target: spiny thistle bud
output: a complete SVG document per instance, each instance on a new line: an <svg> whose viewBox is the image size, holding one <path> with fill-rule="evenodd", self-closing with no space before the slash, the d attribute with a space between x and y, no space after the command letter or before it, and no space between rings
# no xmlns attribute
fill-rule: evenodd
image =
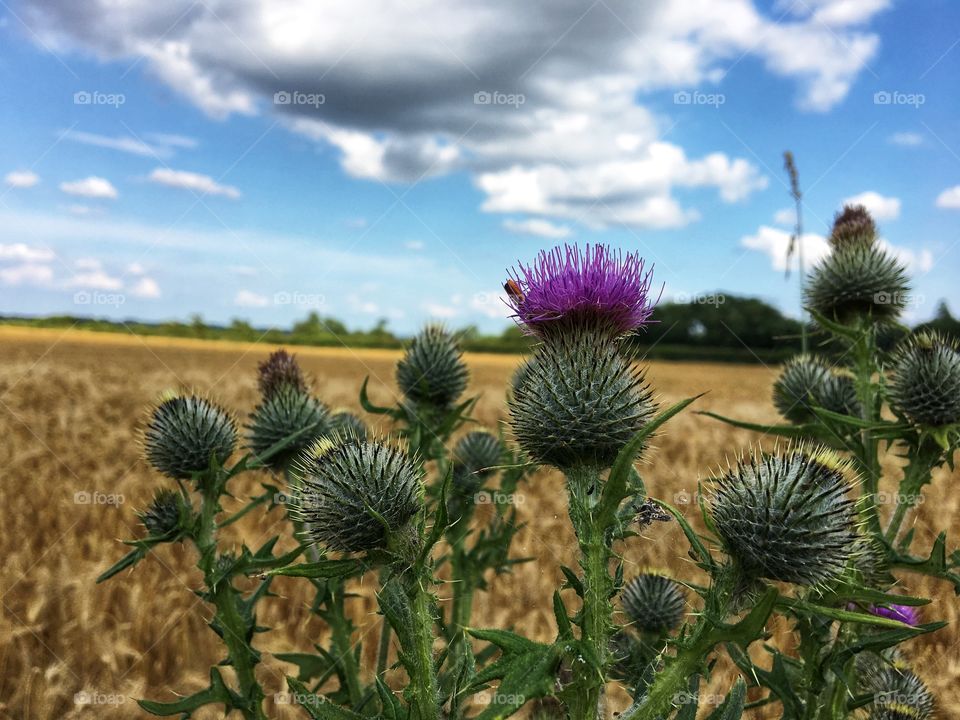
<svg viewBox="0 0 960 720"><path fill-rule="evenodd" d="M656 633L668 632L679 626L683 615L686 601L680 586L668 577L654 573L645 573L635 577L627 583L620 595L623 609L636 629L643 632Z"/></svg>
<svg viewBox="0 0 960 720"><path fill-rule="evenodd" d="M582 252L578 246L565 245L539 254L531 266L520 265L511 272L505 287L510 305L518 322L530 333L543 337L550 334L561 334L572 329L586 326L604 329L615 335L624 335L637 330L648 322L654 304L649 298L652 270L644 272L644 261L637 255L629 253L624 255L604 245L589 246Z"/></svg>
<svg viewBox="0 0 960 720"><path fill-rule="evenodd" d="M397 364L396 377L399 388L406 398L416 404L444 409L451 407L466 389L468 377L468 371L455 338L440 325L431 324L426 326L413 340L402 359Z"/></svg>
<svg viewBox="0 0 960 720"><path fill-rule="evenodd" d="M906 302L909 289L905 268L902 263L879 247L854 244L837 249L811 271L804 292L804 300L806 305L826 318L844 323L850 323L862 318L869 318L877 322L892 320L899 316Z"/></svg>
<svg viewBox="0 0 960 720"><path fill-rule="evenodd" d="M453 492L460 496L469 497L478 491L485 480L496 472L495 468L500 462L503 447L498 437L487 431L472 431L458 440L453 450Z"/></svg>
<svg viewBox="0 0 960 720"><path fill-rule="evenodd" d="M173 534L179 528L181 519L181 503L179 494L169 489L161 489L156 492L153 500L146 510L137 514L150 537L161 537Z"/></svg>
<svg viewBox="0 0 960 720"><path fill-rule="evenodd" d="M803 423L816 420L816 416L811 407L815 406L838 413L860 416L860 408L852 378L833 372L822 359L807 355L798 355L787 362L773 388L773 403L782 416L794 423Z"/></svg>
<svg viewBox="0 0 960 720"><path fill-rule="evenodd" d="M508 400L512 429L522 449L537 461L565 469L579 466L610 467L619 452L653 415L655 406L642 372L634 367L615 339L586 332L573 332L564 334L551 334L528 362L512 397Z"/></svg>
<svg viewBox="0 0 960 720"><path fill-rule="evenodd" d="M870 720L922 720L933 717L934 707L934 697L923 681L910 668L887 664L881 658L872 658L867 662L858 662L860 685L864 694L873 694L873 700L866 707Z"/></svg>
<svg viewBox="0 0 960 720"><path fill-rule="evenodd" d="M269 398L282 387L290 386L303 393L307 393L308 385L306 378L295 357L281 349L271 353L267 360L258 365L258 385L261 395L265 399Z"/></svg>
<svg viewBox="0 0 960 720"><path fill-rule="evenodd" d="M826 449L807 451L799 447L780 455L757 453L743 460L724 474L711 480L706 495L707 506L716 531L747 579L765 579L811 585L829 581L842 573L857 545L858 525L856 504L848 495L856 480L848 462Z"/></svg>
<svg viewBox="0 0 960 720"><path fill-rule="evenodd" d="M307 523L309 539L333 550L359 552L387 547L392 536L406 527L422 507L422 468L400 449L378 442L321 438L300 458L298 470L300 478L296 501L296 511L300 519Z"/></svg>
<svg viewBox="0 0 960 720"><path fill-rule="evenodd" d="M143 433L143 443L147 460L160 472L176 479L189 479L194 474L208 469L213 457L218 464L223 464L233 452L237 433L234 421L226 411L202 397L191 396L169 396L162 398L153 410Z"/></svg>
<svg viewBox="0 0 960 720"><path fill-rule="evenodd" d="M274 389L254 410L247 425L249 446L255 455L261 455L277 444L296 433L302 433L280 452L267 459L267 464L274 469L281 469L319 437L329 431L329 411L323 403L291 384L285 384Z"/></svg>
<svg viewBox="0 0 960 720"><path fill-rule="evenodd" d="M893 359L891 380L889 385L891 406L915 424L933 427L942 427L960 423L960 351L955 341L934 332L923 332L908 339L896 352Z"/></svg>
<svg viewBox="0 0 960 720"><path fill-rule="evenodd" d="M361 440L365 440L367 436L367 428L365 423L356 415L350 411L342 410L333 414L330 418L330 434L345 439L351 438Z"/></svg>
<svg viewBox="0 0 960 720"><path fill-rule="evenodd" d="M839 249L858 245L863 247L873 245L877 237L877 228L871 215L863 205L845 205L842 211L835 215L829 238L829 242L834 249Z"/></svg>

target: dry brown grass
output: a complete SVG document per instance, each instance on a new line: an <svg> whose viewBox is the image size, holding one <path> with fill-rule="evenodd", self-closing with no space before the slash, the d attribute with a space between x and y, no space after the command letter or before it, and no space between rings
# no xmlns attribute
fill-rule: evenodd
<svg viewBox="0 0 960 720"><path fill-rule="evenodd" d="M145 407L163 388L186 386L209 393L241 416L255 404L255 366L270 350L265 347L0 328L0 446L4 472L0 498L2 576L0 620L0 718L139 717L134 701L85 710L74 705L74 694L83 691L167 700L205 685L207 667L220 659L218 643L206 625L211 611L190 592L199 582L192 553L181 546L164 546L131 572L98 587L93 579L124 552L119 540L139 535L135 513L164 481L140 460L134 429ZM512 627L546 640L556 632L548 598L560 581L559 563L576 564L560 477L544 471L522 490L521 517L528 523L513 552L538 558L497 583L492 592L477 599L475 625ZM644 474L650 493L670 500L680 491L694 493L697 479L758 438L688 412L672 421L650 455ZM653 363L648 376L665 402L710 389L697 406L755 420L774 420L768 392L774 373L765 368L702 364ZM928 581L906 578L902 589L935 599L926 616L951 620L951 628L913 642L909 650L940 699L943 716L960 709L960 652L958 648L958 603L950 589ZM359 381L369 373L374 401L392 399L394 352L304 349L297 353L328 404L355 408ZM283 691L283 674L292 670L269 653L306 649L325 632L308 611L306 585L289 579L274 586L280 597L264 601L260 622L274 629L258 638L266 657L259 674L268 694ZM652 528L647 537L633 539L624 550L629 574L645 566L665 567L693 580L682 535L673 523ZM517 359L498 356L472 356L472 392L483 394L476 413L482 423L493 427L503 415L503 389ZM918 543L927 546L941 527L958 536L956 474L940 473L917 521ZM256 544L287 530L281 511L249 517L229 529L225 542ZM358 631L370 658L378 622L369 581L353 603ZM117 507L75 504L75 492L122 493L125 503ZM257 491L259 477L241 477L234 490L239 500ZM271 717L298 717L288 708L268 704ZM708 692L721 692L729 678L722 669ZM773 640L785 642L784 628L777 628ZM694 523L696 511L687 504L686 512Z"/></svg>

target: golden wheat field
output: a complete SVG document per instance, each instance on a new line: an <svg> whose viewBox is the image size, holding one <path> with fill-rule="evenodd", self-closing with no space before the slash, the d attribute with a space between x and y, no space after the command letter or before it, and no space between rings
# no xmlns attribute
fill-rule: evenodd
<svg viewBox="0 0 960 720"><path fill-rule="evenodd" d="M120 540L143 535L135 514L165 481L141 460L135 433L146 406L161 390L182 385L211 395L242 418L256 403L255 369L272 348L263 346L0 328L0 454L4 478L0 490L0 600L0 717L35 720L84 717L133 718L142 716L132 698L170 699L206 686L208 666L221 660L217 639L206 624L212 612L192 592L200 580L190 548L165 544L134 569L100 586L94 578L125 552ZM474 626L509 626L542 640L556 634L549 596L561 582L560 564L577 564L561 478L544 470L522 487L516 503L525 526L514 547L515 555L534 557L476 599ZM646 456L643 474L651 494L679 503L696 527L698 511L682 501L696 491L697 480L759 438L689 412L671 421ZM695 406L757 421L776 419L768 395L776 370L766 367L653 362L648 376L663 402L710 390ZM258 675L268 694L267 713L276 718L300 717L296 709L274 703L271 694L285 692L284 675L294 670L270 653L308 650L326 630L308 611L309 585L281 577L273 588L279 597L264 600L259 621L273 629L257 638L265 656ZM950 620L951 627L908 644L907 650L939 699L941 717L960 715L960 605L950 589L926 580L904 578L902 591L934 598L924 617ZM369 375L372 400L384 404L394 399L393 352L303 348L296 355L314 379L317 394L330 405L358 410L357 393L361 380ZM647 566L666 568L685 579L698 580L677 525L659 523L623 548L628 574ZM493 427L504 417L504 389L517 357L468 355L472 393L482 395L475 414L482 424ZM940 472L917 518L917 544L927 547L939 528L960 532L959 473ZM267 515L252 513L223 533L223 543L256 546L279 534L284 548L293 545L282 509ZM370 579L354 588L353 615L367 661L373 663L379 622ZM237 505L257 491L264 476L244 475L233 488ZM706 693L723 693L731 678L730 666L721 662ZM88 706L75 703L77 692L112 698L114 702ZM785 628L774 626L772 642L786 643ZM117 504L90 502L113 494ZM218 710L197 717L220 717Z"/></svg>

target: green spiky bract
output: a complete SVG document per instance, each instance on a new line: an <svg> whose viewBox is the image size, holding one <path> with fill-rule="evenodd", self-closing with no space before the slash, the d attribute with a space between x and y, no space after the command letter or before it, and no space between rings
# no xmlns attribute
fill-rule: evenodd
<svg viewBox="0 0 960 720"><path fill-rule="evenodd" d="M858 535L856 506L849 494L852 483L849 467L826 449L810 453L799 448L781 455L758 453L740 461L736 467L709 482L706 496L707 506L717 533L747 579L768 579L810 586L833 580L843 572L857 544Z"/></svg>
<svg viewBox="0 0 960 720"><path fill-rule="evenodd" d="M644 573L633 578L626 584L621 593L622 608L629 618L633 627L642 632L657 633L667 632L679 626L684 612L686 602L685 597L679 585L668 577L653 573Z"/></svg>
<svg viewBox="0 0 960 720"><path fill-rule="evenodd" d="M612 464L618 453L653 415L656 407L641 370L635 368L619 342L602 334L581 331L548 337L516 377L518 382L508 402L512 428L519 444L533 459L564 469L580 466L606 468Z"/></svg>
<svg viewBox="0 0 960 720"><path fill-rule="evenodd" d="M137 515L151 537L162 537L173 533L179 528L181 516L179 494L172 490L164 488L157 491L151 503L146 510Z"/></svg>
<svg viewBox="0 0 960 720"><path fill-rule="evenodd" d="M960 423L960 352L956 342L933 332L923 332L907 340L894 355L889 386L890 401L893 408L915 424L933 427L942 427Z"/></svg>
<svg viewBox="0 0 960 720"><path fill-rule="evenodd" d="M195 474L209 469L212 458L222 465L234 451L237 433L234 421L226 411L202 397L191 395L167 398L158 404L153 411L143 434L143 441L146 457L153 467L162 473L176 479L189 479Z"/></svg>
<svg viewBox="0 0 960 720"><path fill-rule="evenodd" d="M444 409L451 407L467 388L468 372L456 339L440 325L428 325L414 338L403 357L397 364L396 377L399 388L407 399L415 404Z"/></svg>
<svg viewBox="0 0 960 720"><path fill-rule="evenodd" d="M269 458L266 464L275 469L281 469L322 435L330 431L329 411L325 405L315 398L293 385L287 384L277 388L259 404L251 415L247 429L248 445L255 455L262 455L277 444L295 434L300 434L282 450Z"/></svg>
<svg viewBox="0 0 960 720"><path fill-rule="evenodd" d="M310 539L333 550L359 552L388 547L390 537L404 529L422 507L422 470L417 462L399 449L382 443L350 439L333 441L324 437L300 458L297 470L300 478L295 507L298 517L307 524Z"/></svg>
<svg viewBox="0 0 960 720"><path fill-rule="evenodd" d="M811 271L804 292L805 305L829 319L850 324L864 318L879 322L895 320L901 313L908 299L909 287L905 268L900 261L877 246L855 244L837 249Z"/></svg>
<svg viewBox="0 0 960 720"><path fill-rule="evenodd" d="M357 415L349 411L344 410L334 413L330 418L330 433L344 439L351 438L365 440L368 434L367 426Z"/></svg>
<svg viewBox="0 0 960 720"><path fill-rule="evenodd" d="M811 407L815 406L838 413L860 416L860 407L852 378L834 373L822 359L807 355L801 355L793 358L786 363L773 387L773 403L782 416L794 423L803 423L816 420L816 416Z"/></svg>

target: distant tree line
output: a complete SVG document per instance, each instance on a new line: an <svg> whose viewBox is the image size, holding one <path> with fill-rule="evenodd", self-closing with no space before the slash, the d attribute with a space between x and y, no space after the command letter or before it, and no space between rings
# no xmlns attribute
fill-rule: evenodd
<svg viewBox="0 0 960 720"><path fill-rule="evenodd" d="M634 340L643 353L651 359L704 360L739 362L780 362L800 351L801 321L783 315L779 310L759 299L729 295L703 295L691 302L666 302L659 304L653 316L655 321ZM75 327L95 331L131 333L140 335L240 341L292 345L398 348L403 346L404 338L389 330L387 320L381 318L371 329L351 329L338 319L312 312L289 329L255 327L245 320L236 319L227 325L207 324L200 315L194 315L186 322L176 321L153 323L58 316L40 318L0 317L0 324L55 328ZM465 350L479 352L524 352L533 342L513 325L497 335L484 335L473 325L460 330ZM960 339L960 321L953 317L945 303L940 303L934 319L921 325ZM881 340L882 345L891 347L906 329L890 328ZM819 344L816 329L809 328L813 349L828 355L833 351L829 345Z"/></svg>

